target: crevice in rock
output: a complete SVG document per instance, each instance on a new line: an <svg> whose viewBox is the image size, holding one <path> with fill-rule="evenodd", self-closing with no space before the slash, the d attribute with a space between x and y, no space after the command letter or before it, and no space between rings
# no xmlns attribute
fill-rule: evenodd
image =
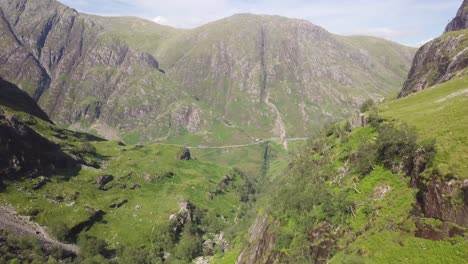
<svg viewBox="0 0 468 264"><path fill-rule="evenodd" d="M265 51L266 41L265 32L263 26L261 26L260 37L260 61L262 69L262 84L260 95L261 101L265 101L267 90L267 72L266 68Z"/></svg>

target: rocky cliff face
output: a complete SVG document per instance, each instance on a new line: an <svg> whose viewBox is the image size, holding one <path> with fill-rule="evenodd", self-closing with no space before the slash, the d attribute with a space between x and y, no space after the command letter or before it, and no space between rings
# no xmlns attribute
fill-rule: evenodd
<svg viewBox="0 0 468 264"><path fill-rule="evenodd" d="M0 73L7 79L17 84L38 102L54 121L64 124L72 124L77 122L91 124L99 120L113 127L117 127L123 130L137 126L160 126L150 121L167 109L171 103L183 97L182 95L165 91L169 85L163 86L167 79L159 68L157 60L149 54L130 48L126 45L104 34L104 29L89 16L83 15L55 1L23 0L0 1L0 25L1 29L0 42L2 48L0 52Z"/></svg>
<svg viewBox="0 0 468 264"><path fill-rule="evenodd" d="M279 254L274 252L276 236L272 230L273 226L271 219L266 215L257 217L255 224L251 227L250 232L249 244L246 248L242 250L237 259L236 264L246 264L269 263L276 263Z"/></svg>
<svg viewBox="0 0 468 264"><path fill-rule="evenodd" d="M417 52L407 80L404 85L399 97L403 97L415 92L417 92L442 82L448 81L455 76L459 75L463 75L468 73L465 69L468 65L468 22L467 18L468 14L468 1L465 0L453 21L447 26L445 34L421 47Z"/></svg>
<svg viewBox="0 0 468 264"><path fill-rule="evenodd" d="M446 33L451 31L455 31L462 30L468 28L468 0L464 0L462 4L462 5L458 11L456 16L447 26L445 30Z"/></svg>

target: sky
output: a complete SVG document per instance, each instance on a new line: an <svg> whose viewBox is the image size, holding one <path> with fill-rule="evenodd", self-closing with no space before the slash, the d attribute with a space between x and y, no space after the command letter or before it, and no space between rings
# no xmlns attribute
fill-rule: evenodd
<svg viewBox="0 0 468 264"><path fill-rule="evenodd" d="M417 47L440 35L448 23L455 15L463 0L58 0L80 12L106 16L138 16L158 23L181 28L192 28L238 13L246 13L278 15L294 18L304 19L323 27L330 32L343 35L370 35L388 39L406 45Z"/></svg>

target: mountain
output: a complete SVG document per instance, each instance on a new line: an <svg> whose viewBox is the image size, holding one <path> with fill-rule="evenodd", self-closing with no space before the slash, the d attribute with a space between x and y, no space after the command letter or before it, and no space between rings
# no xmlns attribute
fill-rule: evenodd
<svg viewBox="0 0 468 264"><path fill-rule="evenodd" d="M49 175L55 168L60 169L74 168L78 163L78 159L73 158L62 150L60 146L48 140L32 129L31 130L30 125L37 124L36 118L51 125L51 122L48 117L26 93L14 85L0 78L0 147L2 150L0 156L0 187L4 179L27 178L33 178L42 175ZM30 115L30 118L23 120L14 114L15 112L19 112L25 115Z"/></svg>
<svg viewBox="0 0 468 264"><path fill-rule="evenodd" d="M109 18L81 14L53 0L1 0L0 5L1 28L0 74L29 93L55 122L75 128L95 132L108 138L122 138L130 142L162 139L192 145L217 145L229 143L249 143L260 138L285 138L305 137L320 127L323 122L343 117L352 111L367 98L380 99L394 92L402 83L414 53L413 49L380 39L360 36L346 37L335 35L306 21L270 16L241 14L208 24L192 30L181 30L155 24L138 18L124 17Z"/></svg>
<svg viewBox="0 0 468 264"><path fill-rule="evenodd" d="M418 50L415 56L415 59L411 68L408 79L405 83L403 89L400 93L399 97L403 97L413 93L446 81L456 76L464 75L468 73L465 68L468 66L468 26L468 1L464 0L455 18L447 26L445 32L442 36L427 43Z"/></svg>
<svg viewBox="0 0 468 264"><path fill-rule="evenodd" d="M135 127L148 127L150 122L158 121L160 125L153 128L156 135L159 129L168 129L171 123L171 111L177 111L179 107L171 106L176 100L181 105L185 97L162 72L156 59L149 54L133 49L104 33L103 27L88 16L79 14L75 11L55 1L49 0L45 1L29 0L27 1L0 1L2 35L1 38L2 48L0 56L2 62L0 71L5 78L17 84L37 101L54 121L61 124L78 124L86 127L95 123L94 129L108 137L113 137L115 128L122 130Z"/></svg>
<svg viewBox="0 0 468 264"><path fill-rule="evenodd" d="M401 77L406 74L408 64L412 58L412 50L390 42L370 37L342 37L331 34L322 28L305 21L275 16L240 14L198 28L178 35L157 51L157 55L162 65L167 65L167 74L180 82L189 93L210 106L227 123L240 127L248 133L256 135L272 131L274 136L279 138L292 137L303 137L327 120L343 116L367 98L381 98L392 93L393 89L401 84Z"/></svg>

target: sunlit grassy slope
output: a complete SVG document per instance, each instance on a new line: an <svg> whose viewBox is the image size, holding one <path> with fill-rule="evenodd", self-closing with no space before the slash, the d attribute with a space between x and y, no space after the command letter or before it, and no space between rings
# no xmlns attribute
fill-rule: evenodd
<svg viewBox="0 0 468 264"><path fill-rule="evenodd" d="M395 119L405 122L411 126L415 127L419 135L422 140L436 140L437 154L435 160L435 164L440 171L444 174L453 173L464 178L468 178L468 74L463 77L447 82L398 100L383 104L380 108L382 116L389 119Z"/></svg>
<svg viewBox="0 0 468 264"><path fill-rule="evenodd" d="M100 210L104 212L103 219L91 226L85 233L108 242L111 249L121 245L129 249L150 247L151 235L160 226L168 225L170 214L178 213L181 202L188 201L202 210L207 219L219 230L234 223L241 204L237 187L244 183L243 178L235 176L229 188L216 195L212 195L227 174L234 175L230 169L196 160L180 160L181 147L161 144L145 145L124 145L114 141L104 141L97 138L89 140L86 135L62 129L24 113L14 111L6 107L0 107L8 115L16 116L22 120L36 120L32 128L46 138L58 144L69 153L85 152L85 149L95 149L84 155L87 159L97 161L102 165L99 169L84 166L79 172L60 172L50 177L51 181L37 191L33 187L39 179L11 180L4 181L6 187L0 194L0 205L10 204L16 208L20 214L33 216L33 220L52 229L64 223L70 229L88 220L93 213ZM105 190L100 190L96 180L103 175L112 175L115 179L106 185ZM111 205L124 202L120 208L112 208Z"/></svg>

